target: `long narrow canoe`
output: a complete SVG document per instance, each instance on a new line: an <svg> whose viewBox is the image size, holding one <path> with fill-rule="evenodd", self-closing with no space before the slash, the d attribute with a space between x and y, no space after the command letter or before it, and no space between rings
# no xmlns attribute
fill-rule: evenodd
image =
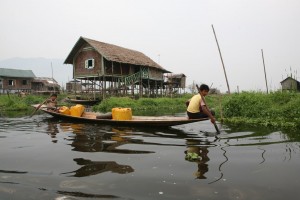
<svg viewBox="0 0 300 200"><path fill-rule="evenodd" d="M105 119L101 119L101 115L99 119L99 113L91 112L84 112L81 117L79 117L68 115L63 114L50 110L46 108L42 108L41 110L46 113L54 117L61 119L77 122L89 122L99 124L117 125L126 126L139 126L160 127L166 127L184 124L190 123L207 120L209 118L193 119L188 119L187 117L159 116L132 116L132 120L121 120Z"/></svg>

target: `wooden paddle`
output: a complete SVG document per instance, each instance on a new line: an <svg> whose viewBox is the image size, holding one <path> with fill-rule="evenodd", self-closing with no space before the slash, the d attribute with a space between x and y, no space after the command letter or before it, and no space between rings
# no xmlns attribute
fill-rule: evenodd
<svg viewBox="0 0 300 200"><path fill-rule="evenodd" d="M205 104L208 111L210 111L210 110L205 100L205 99L201 93L200 89L196 83L196 85L197 89L201 97L201 99L204 103ZM216 124L216 122L213 123L213 124L216 130L217 134L220 134L220 132Z"/></svg>
<svg viewBox="0 0 300 200"><path fill-rule="evenodd" d="M38 109L39 111L40 107L50 98L48 98L40 104L39 105L35 110L30 116L30 119L37 111Z"/></svg>

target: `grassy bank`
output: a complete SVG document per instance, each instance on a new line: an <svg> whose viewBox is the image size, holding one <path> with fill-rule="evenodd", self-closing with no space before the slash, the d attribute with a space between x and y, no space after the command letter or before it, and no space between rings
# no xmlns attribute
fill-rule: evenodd
<svg viewBox="0 0 300 200"><path fill-rule="evenodd" d="M223 97L221 106L218 106L217 112L219 115L222 107L223 116L224 122L235 124L246 124L254 126L260 126L273 127L295 129L300 128L300 93L288 93L276 92L269 94L250 92L242 92L244 93L237 94L227 95Z"/></svg>
<svg viewBox="0 0 300 200"><path fill-rule="evenodd" d="M140 114L147 113L145 114L162 113L183 112L185 111L185 101L192 95L188 95L178 98L141 98L137 100L132 99L128 97L112 97L108 99L103 100L100 104L93 107L94 112L95 111L106 112L110 112L112 108L117 107L129 107L133 110L134 114Z"/></svg>
<svg viewBox="0 0 300 200"><path fill-rule="evenodd" d="M25 97L20 97L16 94L12 94L8 95L0 95L0 111L24 111L32 109L31 105L35 104L39 104L46 100L45 99L49 98L49 95L28 95ZM67 96L64 95L59 95L58 100L59 101Z"/></svg>

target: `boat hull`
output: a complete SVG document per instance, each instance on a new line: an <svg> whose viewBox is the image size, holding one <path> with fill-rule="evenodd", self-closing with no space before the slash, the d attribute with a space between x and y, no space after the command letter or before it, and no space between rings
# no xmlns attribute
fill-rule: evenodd
<svg viewBox="0 0 300 200"><path fill-rule="evenodd" d="M45 109L40 109L44 112L56 118L72 121L81 122L86 122L98 124L114 125L121 126L140 126L161 127L166 127L185 124L190 123L207 120L207 118L195 119L189 119L186 117L177 117L161 116L155 117L157 116L134 116L133 115L132 120L124 120L102 119L97 119L97 113L91 112L84 112L82 116L81 117L77 117L69 115L62 114L54 111Z"/></svg>

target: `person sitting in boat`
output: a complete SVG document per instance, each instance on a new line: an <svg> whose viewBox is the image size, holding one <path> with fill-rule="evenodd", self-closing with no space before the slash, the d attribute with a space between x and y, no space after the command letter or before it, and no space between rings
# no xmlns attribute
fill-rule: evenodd
<svg viewBox="0 0 300 200"><path fill-rule="evenodd" d="M205 98L206 95L208 95L209 89L208 85L204 84L201 84L199 90L200 90L198 94L194 95L189 101L189 103L187 103L187 114L189 119L208 118L206 117L210 118L211 123L215 123L214 111L209 110L206 106L204 102L205 101L202 101L200 93L201 93L204 98Z"/></svg>
<svg viewBox="0 0 300 200"><path fill-rule="evenodd" d="M58 110L57 105L57 93L56 95L55 93L51 95L49 99L47 99L45 103L47 107L48 110Z"/></svg>

